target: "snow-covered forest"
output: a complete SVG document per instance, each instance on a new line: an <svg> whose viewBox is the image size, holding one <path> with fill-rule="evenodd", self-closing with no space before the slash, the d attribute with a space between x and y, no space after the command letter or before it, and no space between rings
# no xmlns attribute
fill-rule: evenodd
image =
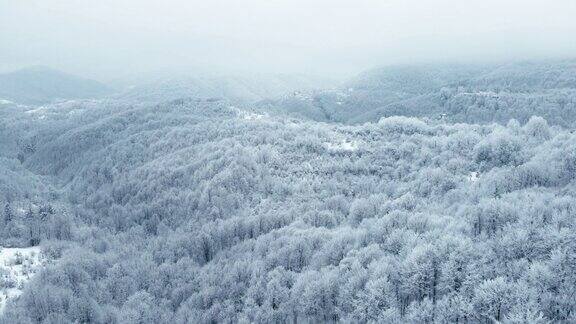
<svg viewBox="0 0 576 324"><path fill-rule="evenodd" d="M40 249L42 265L14 298L9 298L0 317L1 323L172 323L269 322L490 323L576 322L576 60L481 66L453 65L404 66L373 70L333 88L290 92L276 97L226 97L226 92L194 90L194 97L170 98L174 91L166 90L156 102L140 102L137 89L95 99L59 99L40 105L27 105L6 98L0 105L0 247ZM0 289L15 285L8 276L1 276Z"/></svg>

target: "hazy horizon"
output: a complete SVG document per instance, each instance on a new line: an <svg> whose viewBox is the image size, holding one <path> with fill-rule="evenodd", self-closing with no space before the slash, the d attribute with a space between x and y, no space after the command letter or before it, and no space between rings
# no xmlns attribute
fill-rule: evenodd
<svg viewBox="0 0 576 324"><path fill-rule="evenodd" d="M273 1L251 0L240 3L231 0L195 1L170 0L161 4L126 0L89 3L66 0L17 2L0 0L0 71L7 71L33 65L42 65L106 82L166 74L195 72L234 74L257 73L296 73L342 79L373 67L400 64L440 62L479 62L544 59L576 56L576 43L571 40L576 31L576 2L564 0L552 4L541 1L508 1L504 3L495 0L462 2L447 0L424 3L414 1L303 1Z"/></svg>

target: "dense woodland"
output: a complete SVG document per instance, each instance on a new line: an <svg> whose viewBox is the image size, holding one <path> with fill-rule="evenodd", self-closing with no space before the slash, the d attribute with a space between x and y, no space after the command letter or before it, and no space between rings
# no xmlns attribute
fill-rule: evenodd
<svg viewBox="0 0 576 324"><path fill-rule="evenodd" d="M21 297L10 301L0 323L113 323L316 322L443 323L539 323L576 321L576 107L575 61L563 61L499 66L403 67L374 70L335 90L291 93L282 98L249 103L223 98L185 98L154 104L119 98L68 101L40 106L0 104L0 246L40 246L52 262L28 283Z"/></svg>

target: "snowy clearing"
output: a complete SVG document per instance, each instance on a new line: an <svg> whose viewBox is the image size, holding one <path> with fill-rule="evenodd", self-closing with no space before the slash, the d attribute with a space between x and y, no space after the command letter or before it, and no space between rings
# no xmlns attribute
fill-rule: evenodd
<svg viewBox="0 0 576 324"><path fill-rule="evenodd" d="M40 247L16 248L6 248L0 247L0 313L1 315L8 300L19 296L22 292L25 284L39 269L45 265L45 260L40 251Z"/></svg>
<svg viewBox="0 0 576 324"><path fill-rule="evenodd" d="M345 139L343 139L337 142L326 142L324 143L325 147L331 150L342 151L354 151L358 149L359 144L357 141Z"/></svg>
<svg viewBox="0 0 576 324"><path fill-rule="evenodd" d="M471 182L475 182L479 179L479 175L478 172L472 171L474 172L471 172L468 176L468 180Z"/></svg>
<svg viewBox="0 0 576 324"><path fill-rule="evenodd" d="M255 113L253 112L247 111L237 108L234 106L230 106L229 108L235 111L236 111L238 117L239 117L245 120L260 120L264 119L268 115Z"/></svg>

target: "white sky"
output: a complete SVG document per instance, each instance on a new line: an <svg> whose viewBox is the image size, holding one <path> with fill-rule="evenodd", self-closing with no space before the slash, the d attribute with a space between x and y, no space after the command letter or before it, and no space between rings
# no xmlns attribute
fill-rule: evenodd
<svg viewBox="0 0 576 324"><path fill-rule="evenodd" d="M0 71L28 65L40 64L102 79L122 77L126 75L158 71L207 70L238 72L293 72L335 75L353 74L372 66L414 62L524 59L563 56L576 56L576 0L347 0L161 0L0 0Z"/></svg>

